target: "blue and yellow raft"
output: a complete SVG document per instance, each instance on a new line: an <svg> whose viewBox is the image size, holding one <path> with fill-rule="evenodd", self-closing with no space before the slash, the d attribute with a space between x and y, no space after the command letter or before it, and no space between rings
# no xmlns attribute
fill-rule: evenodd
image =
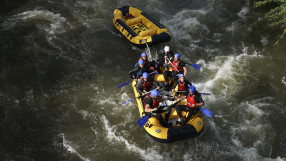
<svg viewBox="0 0 286 161"><path fill-rule="evenodd" d="M158 22L156 21L144 12L134 7L130 6L125 6L114 10L113 19L113 23L120 33L126 37L130 42L138 46L145 46L145 42L149 44L162 42L170 40L171 36L167 28Z"/></svg>

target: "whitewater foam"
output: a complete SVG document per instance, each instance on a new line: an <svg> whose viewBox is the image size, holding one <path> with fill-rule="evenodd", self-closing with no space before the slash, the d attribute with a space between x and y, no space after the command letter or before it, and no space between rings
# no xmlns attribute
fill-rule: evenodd
<svg viewBox="0 0 286 161"><path fill-rule="evenodd" d="M36 27L40 29L44 29L47 33L52 35L56 33L61 33L65 32L64 28L64 24L68 24L67 20L59 14L54 13L50 11L44 10L35 10L31 11L28 11L9 17L7 21L1 24L1 27L3 27L3 30L8 30L15 27L16 24L19 23L26 22L32 20L46 20L51 22L49 27L47 27L41 28L44 26L40 25L36 25Z"/></svg>
<svg viewBox="0 0 286 161"><path fill-rule="evenodd" d="M238 87L242 82L243 81L236 79L241 77L245 77L244 73L248 71L249 69L247 68L249 63L252 59L263 58L265 58L259 54L255 51L251 54L246 54L248 53L248 49L247 47L243 47L242 54L235 56L236 55L228 56L217 56L212 62L206 63L205 60L200 60L195 63L200 64L201 64L201 71L208 73L208 77L212 78L204 82L194 82L194 83L199 91L204 91L215 93L212 91L217 91L224 97L230 96L232 94L238 92L239 88ZM213 100L217 99L212 95L207 98Z"/></svg>
<svg viewBox="0 0 286 161"><path fill-rule="evenodd" d="M282 82L285 86L286 88L286 85L285 76L282 77Z"/></svg>
<svg viewBox="0 0 286 161"><path fill-rule="evenodd" d="M66 139L64 134L63 133L58 136L62 137L63 141L62 145L63 145L64 148L67 148L65 149L71 153L76 154L81 160L86 161L90 161L89 158L86 158L79 154L72 145L72 143Z"/></svg>
<svg viewBox="0 0 286 161"><path fill-rule="evenodd" d="M102 120L104 127L105 130L107 134L106 133L106 138L109 142L113 143L115 141L121 143L123 143L128 151L131 152L133 152L139 154L142 159L147 160L163 160L163 156L158 153L158 152L151 148L149 148L145 150L139 147L134 144L129 143L127 139L126 139L122 136L117 136L115 131L116 127L114 126L110 126L108 121L104 115L101 120Z"/></svg>

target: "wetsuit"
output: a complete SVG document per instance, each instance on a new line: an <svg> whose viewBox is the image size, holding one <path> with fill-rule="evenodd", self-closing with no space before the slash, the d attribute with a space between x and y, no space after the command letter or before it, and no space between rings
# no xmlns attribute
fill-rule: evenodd
<svg viewBox="0 0 286 161"><path fill-rule="evenodd" d="M165 71L163 75L164 75L164 78L167 83L168 81L168 77L172 77L172 80L169 86L169 88L173 88L172 87L175 81L177 81L177 77L178 79L177 75L180 74L184 74L184 70L183 67L185 67L185 63L181 60L177 61L171 60L171 61L173 65L171 65L172 67L172 71ZM176 70L177 68L178 70L178 71ZM173 67L175 66L176 68Z"/></svg>

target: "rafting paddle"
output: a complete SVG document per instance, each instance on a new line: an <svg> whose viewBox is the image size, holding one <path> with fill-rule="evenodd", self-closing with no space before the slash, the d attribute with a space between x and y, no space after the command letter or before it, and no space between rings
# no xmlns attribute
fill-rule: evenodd
<svg viewBox="0 0 286 161"><path fill-rule="evenodd" d="M211 118L213 118L213 116L212 112L204 108L202 108L200 109L202 113Z"/></svg>
<svg viewBox="0 0 286 161"><path fill-rule="evenodd" d="M201 112L205 115L211 118L213 118L213 116L212 112L204 108L200 108ZM182 101L186 103L192 105L190 103L185 101L181 99Z"/></svg>
<svg viewBox="0 0 286 161"><path fill-rule="evenodd" d="M177 91L175 92L182 93L186 93L188 91ZM211 93L201 93L199 94L206 95L211 95Z"/></svg>
<svg viewBox="0 0 286 161"><path fill-rule="evenodd" d="M136 97L132 99L126 101L120 104L125 104L134 100L138 98L142 97L144 96L139 96L137 97Z"/></svg>
<svg viewBox="0 0 286 161"><path fill-rule="evenodd" d="M192 67L198 70L200 70L200 65L198 64L185 63L185 64L192 65Z"/></svg>
<svg viewBox="0 0 286 161"><path fill-rule="evenodd" d="M119 85L118 84L118 88L120 88L127 85L133 81L128 81L126 82Z"/></svg>
<svg viewBox="0 0 286 161"><path fill-rule="evenodd" d="M149 118L150 117L146 115L142 117L137 121L137 122L140 128L141 128L145 125Z"/></svg>

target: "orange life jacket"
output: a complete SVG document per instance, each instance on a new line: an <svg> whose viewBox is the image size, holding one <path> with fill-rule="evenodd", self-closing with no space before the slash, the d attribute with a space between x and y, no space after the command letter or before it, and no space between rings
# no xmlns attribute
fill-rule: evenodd
<svg viewBox="0 0 286 161"><path fill-rule="evenodd" d="M195 108L196 107L189 105L192 104L196 104L195 97L195 95L191 96L190 97L190 93L187 98L187 102L188 102L187 106L191 108Z"/></svg>
<svg viewBox="0 0 286 161"><path fill-rule="evenodd" d="M141 88L143 89L141 90L146 90L150 88L151 86L151 81L149 79L146 81L142 78L140 79L144 82Z"/></svg>
<svg viewBox="0 0 286 161"><path fill-rule="evenodd" d="M172 65L172 71L177 71L178 70L178 71L183 71L183 67L179 66L180 61L173 61L172 64L174 64ZM173 65L175 65L173 66ZM174 67L174 66L176 66ZM176 70L176 69L178 69Z"/></svg>
<svg viewBox="0 0 286 161"><path fill-rule="evenodd" d="M185 80L182 84L179 80L178 85L178 89L182 91L189 89L188 88L186 81Z"/></svg>
<svg viewBox="0 0 286 161"><path fill-rule="evenodd" d="M152 106L151 104L150 107L151 109L155 109L154 108L159 106L159 98L154 98L149 95L147 95L143 100L144 109L146 104L145 103L145 99L148 98L152 98L153 102Z"/></svg>

